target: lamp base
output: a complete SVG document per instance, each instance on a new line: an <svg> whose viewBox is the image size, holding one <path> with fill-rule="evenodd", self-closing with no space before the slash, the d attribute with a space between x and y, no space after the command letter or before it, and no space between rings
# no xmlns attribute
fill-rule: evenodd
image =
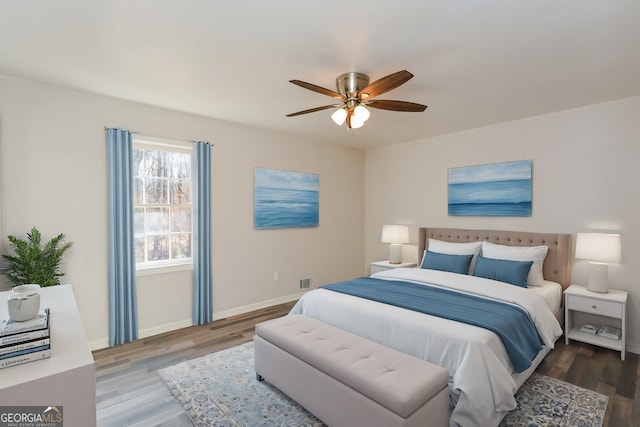
<svg viewBox="0 0 640 427"><path fill-rule="evenodd" d="M589 291L600 293L608 293L608 263L600 263L590 262L589 265L588 276L588 280L587 287Z"/></svg>
<svg viewBox="0 0 640 427"><path fill-rule="evenodd" d="M402 261L402 244L390 244L389 261L390 264L400 264Z"/></svg>

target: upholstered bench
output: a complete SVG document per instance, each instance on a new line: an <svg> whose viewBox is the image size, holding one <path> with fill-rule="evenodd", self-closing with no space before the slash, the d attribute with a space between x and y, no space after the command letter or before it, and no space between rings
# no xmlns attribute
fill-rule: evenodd
<svg viewBox="0 0 640 427"><path fill-rule="evenodd" d="M289 315L256 325L255 346L255 367L258 380L265 379L278 388L328 425L334 427L448 426L449 408L448 371L441 367L384 346L313 319L300 315Z"/></svg>

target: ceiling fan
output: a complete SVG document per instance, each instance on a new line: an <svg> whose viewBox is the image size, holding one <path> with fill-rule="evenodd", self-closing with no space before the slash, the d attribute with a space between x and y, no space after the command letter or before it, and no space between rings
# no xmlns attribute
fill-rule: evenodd
<svg viewBox="0 0 640 427"><path fill-rule="evenodd" d="M423 112L428 106L411 102L390 100L378 100L370 99L399 87L414 76L409 71L402 70L377 80L372 83L366 74L355 72L351 72L340 75L336 79L337 92L309 83L299 80L290 80L291 83L315 92L332 97L341 102L333 104L326 105L288 114L287 117L291 117L332 108L339 108L331 116L336 124L341 125L346 122L348 128L357 128L362 127L364 123L369 117L370 113L364 106L385 110L405 112Z"/></svg>

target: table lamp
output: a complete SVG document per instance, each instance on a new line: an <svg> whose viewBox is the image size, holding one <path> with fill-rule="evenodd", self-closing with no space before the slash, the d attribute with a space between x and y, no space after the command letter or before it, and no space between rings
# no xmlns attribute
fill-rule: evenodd
<svg viewBox="0 0 640 427"><path fill-rule="evenodd" d="M389 262L391 264L400 264L402 261L402 243L409 243L409 233L408 226L402 225L383 225L381 239L382 243L390 243Z"/></svg>
<svg viewBox="0 0 640 427"><path fill-rule="evenodd" d="M577 233L576 248L575 255L576 259L584 259L590 261L589 265L587 286L590 291L604 293L608 293L608 263L621 261L621 239L619 234L593 233Z"/></svg>

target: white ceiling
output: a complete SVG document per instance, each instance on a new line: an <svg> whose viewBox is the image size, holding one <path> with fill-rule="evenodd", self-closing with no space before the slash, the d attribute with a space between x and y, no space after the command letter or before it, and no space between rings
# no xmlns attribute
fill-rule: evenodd
<svg viewBox="0 0 640 427"><path fill-rule="evenodd" d="M402 142L640 94L640 0L437 0L399 1L209 0L0 0L0 74L34 80L287 133L307 139L364 148ZM416 76L402 86L379 97L428 104L424 113L404 113L375 110L363 128L350 131L331 122L331 109L288 119L285 114L332 103L332 98L289 84L289 80L298 79L334 90L337 75L351 71L367 73L373 81L403 68Z"/></svg>

